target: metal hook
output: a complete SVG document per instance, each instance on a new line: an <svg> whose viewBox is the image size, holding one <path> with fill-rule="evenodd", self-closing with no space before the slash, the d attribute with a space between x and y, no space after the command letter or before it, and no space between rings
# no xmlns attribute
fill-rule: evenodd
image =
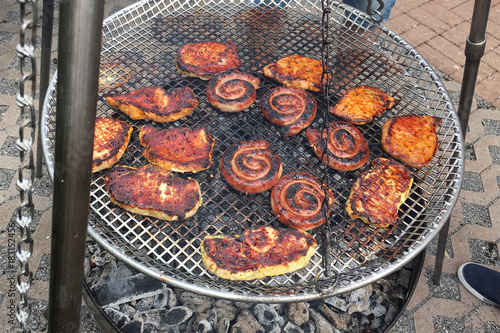
<svg viewBox="0 0 500 333"><path fill-rule="evenodd" d="M325 274L326 270L323 269L323 270L316 274L314 281L315 282L315 286L318 291L323 294L325 294L329 292L334 289L338 282L339 278L339 273L334 267L333 272L334 270L333 281L329 280L333 276L329 276ZM331 285L325 288L326 282L330 282L331 281ZM321 279L322 274L323 276L324 274L325 279ZM323 282L323 284L320 283Z"/></svg>

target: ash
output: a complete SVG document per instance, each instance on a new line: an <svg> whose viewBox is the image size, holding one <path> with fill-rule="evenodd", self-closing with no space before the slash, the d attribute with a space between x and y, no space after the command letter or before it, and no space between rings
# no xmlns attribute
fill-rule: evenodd
<svg viewBox="0 0 500 333"><path fill-rule="evenodd" d="M229 301L205 296L169 286L130 267L117 260L94 242L88 241L85 282L91 298L102 311L93 315L101 316L119 332L146 332L150 333L163 332L232 333L279 333L304 333L323 332L327 333L354 332L387 332L397 320L412 292L411 280L412 270L419 270L414 260L398 271L376 282L351 292L319 301L282 304L260 304Z"/></svg>

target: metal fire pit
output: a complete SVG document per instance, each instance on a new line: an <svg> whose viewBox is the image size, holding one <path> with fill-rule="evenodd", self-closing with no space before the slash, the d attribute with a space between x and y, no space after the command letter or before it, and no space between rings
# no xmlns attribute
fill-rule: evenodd
<svg viewBox="0 0 500 333"><path fill-rule="evenodd" d="M443 118L439 131L439 144L436 155L427 168L413 169L414 183L409 197L400 209L398 222L390 228L376 228L348 219L344 207L352 184L358 175L370 168L369 163L359 170L352 172L329 171L330 184L336 200L330 220L331 240L329 262L338 275L338 284L331 290L317 290L313 278L324 269L320 247L307 267L294 273L247 282L222 280L205 270L201 261L200 243L207 234L239 234L254 224L269 224L278 227L270 208L270 191L254 195L244 195L230 188L221 175L218 164L222 154L233 142L266 139L282 159L285 174L297 171L309 172L322 179L323 167L309 146L303 133L282 139L277 128L264 118L258 106L260 98L266 90L279 84L264 77L261 70L265 65L287 55L296 53L317 59L321 59L321 2L298 1L282 2L269 6L240 1L142 1L115 14L104 21L99 100L96 113L126 120L135 127L129 148L119 163L136 167L146 164L138 138L138 131L147 121L134 121L106 104L104 96L109 93L124 93L146 86L160 86L167 89L189 85L200 102L192 115L170 124L155 124L158 128L203 125L216 140L213 157L214 165L208 170L191 175L200 183L204 203L195 216L184 221L169 222L129 213L110 203L103 179L105 171L93 175L90 203L89 235L103 247L128 264L145 273L175 286L206 295L234 300L256 302L284 302L311 301L350 291L377 280L400 268L425 248L449 217L457 199L463 172L463 147L458 119L446 90L427 62L407 42L383 25L367 28L372 24L368 16L343 4L333 2L330 33L335 38L330 50L335 79L331 90L332 106L348 88L362 84L379 87L400 100L399 105L368 124L358 127L369 143L371 160L384 155L379 142L383 123L393 116L409 114L428 114ZM233 40L236 44L243 64L240 70L261 77L262 87L258 91L257 102L248 110L233 114L222 113L211 107L205 95L207 81L183 76L176 71L175 53L182 44L208 40L222 41ZM56 76L52 81L45 100L42 118L44 151L50 175L54 171ZM323 115L319 112L312 126L321 129ZM322 105L321 94L315 94L319 111ZM320 232L313 229L312 234L316 236L321 248ZM331 115L329 121L337 120Z"/></svg>

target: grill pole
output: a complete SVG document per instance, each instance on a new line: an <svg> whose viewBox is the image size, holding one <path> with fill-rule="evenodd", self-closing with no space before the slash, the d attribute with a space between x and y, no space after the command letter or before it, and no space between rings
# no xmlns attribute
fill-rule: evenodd
<svg viewBox="0 0 500 333"><path fill-rule="evenodd" d="M466 40L465 53L466 59L457 114L461 125L462 137L464 141L466 135L470 113L479 68L480 60L484 53L486 41L485 34L491 0L476 0L474 6L473 17L472 15L470 34ZM449 217L438 236L438 243L433 280L434 285L439 285L442 269L450 221Z"/></svg>
<svg viewBox="0 0 500 333"><path fill-rule="evenodd" d="M43 152L41 135L42 133L42 127L39 125L42 124L42 110L44 105L44 101L49 84L50 70L50 62L52 47L53 20L54 16L54 0L43 0L43 7L42 32L41 61L40 66L39 113L37 134L38 136L37 140L36 171L35 175L39 178L43 175L42 169L43 159Z"/></svg>
<svg viewBox="0 0 500 333"><path fill-rule="evenodd" d="M89 210L89 201L94 128L96 109L104 0L89 1L85 0L60 0L59 40L58 45L58 68L56 125L52 227L50 280L48 314L48 332L79 332L81 303L82 301L83 273Z"/></svg>

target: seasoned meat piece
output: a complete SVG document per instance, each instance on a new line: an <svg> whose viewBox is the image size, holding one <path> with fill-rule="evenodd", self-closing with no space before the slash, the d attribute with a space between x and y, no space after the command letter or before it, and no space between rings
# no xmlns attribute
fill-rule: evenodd
<svg viewBox="0 0 500 333"><path fill-rule="evenodd" d="M181 179L158 167L151 165L146 165L138 169L126 166L117 166L110 170L105 177L105 184L106 188L109 193L111 202L120 207L133 213L155 217L159 219L171 221L185 219L194 215L202 203L202 198L200 188L196 180L190 178L186 179Z"/></svg>
<svg viewBox="0 0 500 333"><path fill-rule="evenodd" d="M139 135L141 145L145 147L143 153L145 158L151 163L170 171L181 172L197 172L207 169L212 166L212 161L213 149L215 140L201 125L192 129L188 128L178 128L158 130L153 126L148 124L141 128Z"/></svg>
<svg viewBox="0 0 500 333"><path fill-rule="evenodd" d="M341 118L342 119L356 125L360 125L365 124L373 120L373 118L380 115L385 111L391 109L399 103L398 100L390 96L380 89L364 85L348 89L344 96L340 99L336 105L330 108L330 113Z"/></svg>
<svg viewBox="0 0 500 333"><path fill-rule="evenodd" d="M209 80L215 75L223 72L238 69L241 65L237 51L237 47L233 41L221 42L205 41L207 42L189 43L180 47L176 56L176 65L179 72L187 76L198 77L204 80Z"/></svg>
<svg viewBox="0 0 500 333"><path fill-rule="evenodd" d="M410 166L417 168L421 168L427 166L434 156L437 150L438 140L436 132L438 125L443 121L439 118L428 115L410 115L406 116L402 116L389 119L382 127L382 134L381 143L383 148L389 155Z"/></svg>
<svg viewBox="0 0 500 333"><path fill-rule="evenodd" d="M396 223L398 210L408 196L413 182L413 178L408 168L404 165L395 161L383 158L377 158L372 163L372 168L358 177L352 187L351 192L346 204L345 208L349 216L354 219L359 218L366 223L381 227L386 227Z"/></svg>
<svg viewBox="0 0 500 333"><path fill-rule="evenodd" d="M235 71L215 75L208 83L206 93L209 103L214 107L224 112L237 112L242 111L250 107L254 102L256 98L256 91L259 87L260 79L249 74Z"/></svg>
<svg viewBox="0 0 500 333"><path fill-rule="evenodd" d="M291 87L277 87L267 91L261 99L260 106L264 116L272 123L282 127L281 133L284 138L298 133L311 124L316 114L317 108L317 102L311 94L302 89Z"/></svg>
<svg viewBox="0 0 500 333"><path fill-rule="evenodd" d="M241 142L232 145L223 153L220 165L221 173L230 186L239 191L245 193L259 193L267 190L274 186L281 176L283 168L280 157L269 149L269 142L265 140L257 140L259 141Z"/></svg>
<svg viewBox="0 0 500 333"><path fill-rule="evenodd" d="M263 69L264 75L279 82L284 85L316 92L321 92L322 90L323 83L326 83L326 76L323 75L323 65L321 61L303 56L294 54L280 59L273 63L266 65Z"/></svg>
<svg viewBox="0 0 500 333"><path fill-rule="evenodd" d="M317 157L327 164L330 168L341 171L352 171L357 169L364 165L368 160L369 156L369 148L366 140L361 133L355 126L343 121L339 121L330 123L328 129L323 129L321 137L317 130L310 128L306 130L306 136L309 143L313 149ZM325 153L325 138L327 138L327 153Z"/></svg>
<svg viewBox="0 0 500 333"><path fill-rule="evenodd" d="M327 189L328 202L325 202L325 190L322 183L315 177L309 173L299 172L295 172L282 177L274 187L271 194L271 204L272 210L280 222L289 227L304 230L309 230L317 227L321 225L325 222L325 209L327 209L326 218L331 214L331 206L334 202L333 192L329 189Z"/></svg>
<svg viewBox="0 0 500 333"><path fill-rule="evenodd" d="M271 227L255 227L247 230L242 234L233 237L225 235L206 236L201 244L201 250L202 260L206 269L221 278L232 280L251 280L293 272L306 266L309 262L310 258L314 255L317 244L312 236L301 230L289 229L275 229Z"/></svg>
<svg viewBox="0 0 500 333"><path fill-rule="evenodd" d="M191 114L198 104L198 102L192 90L188 87L172 89L168 91L158 87L145 87L131 92L119 95L110 95L105 97L107 102L112 108L117 108L134 120L147 119L157 122L163 123L172 122Z"/></svg>
<svg viewBox="0 0 500 333"><path fill-rule="evenodd" d="M97 117L95 123L93 151L92 172L97 172L111 167L122 157L128 147L133 129L131 125L121 120L109 117Z"/></svg>

